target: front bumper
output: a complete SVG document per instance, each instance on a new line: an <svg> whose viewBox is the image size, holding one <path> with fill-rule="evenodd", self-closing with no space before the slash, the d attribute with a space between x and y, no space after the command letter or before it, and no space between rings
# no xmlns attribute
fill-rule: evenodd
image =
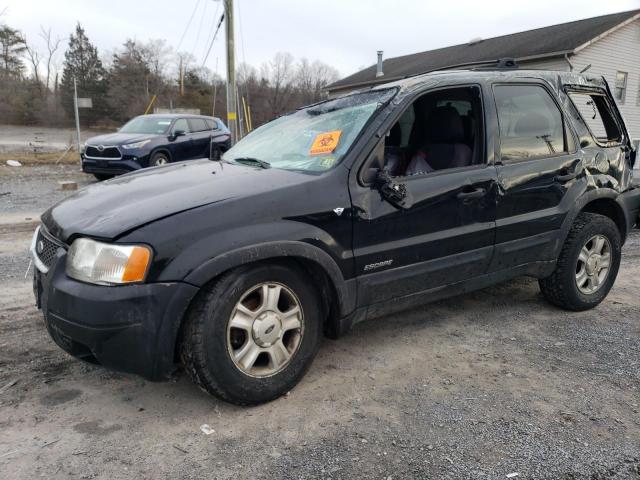
<svg viewBox="0 0 640 480"><path fill-rule="evenodd" d="M92 158L88 158L83 154L81 154L82 168L82 172L93 174L119 175L131 172L139 169L146 165L146 158L140 157L129 157L125 155L120 159L110 159L106 158L102 159Z"/></svg>
<svg viewBox="0 0 640 480"><path fill-rule="evenodd" d="M197 292L197 287L180 282L115 286L102 286L83 283L70 278L65 274L66 252L60 247L56 260L46 274L34 269L34 291L38 304L42 308L47 329L53 340L63 349L74 356L119 371L137 374L151 380L162 380L168 378L175 369L175 347L179 326L191 300Z"/></svg>

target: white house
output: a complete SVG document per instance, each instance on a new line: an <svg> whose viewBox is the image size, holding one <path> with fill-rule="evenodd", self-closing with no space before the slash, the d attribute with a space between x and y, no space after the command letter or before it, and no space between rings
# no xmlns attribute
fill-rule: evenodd
<svg viewBox="0 0 640 480"><path fill-rule="evenodd" d="M487 39L477 39L464 44L387 59L380 65L376 64L330 85L326 89L331 96L372 85L388 82L408 76L457 65L508 58L514 58L521 68L543 69L580 72L604 76L608 82L626 122L632 139L640 139L640 9L576 21ZM381 69L382 75L376 73Z"/></svg>

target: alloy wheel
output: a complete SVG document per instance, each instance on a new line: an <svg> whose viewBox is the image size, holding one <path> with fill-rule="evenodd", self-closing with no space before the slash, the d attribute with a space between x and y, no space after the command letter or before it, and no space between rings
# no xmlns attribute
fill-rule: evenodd
<svg viewBox="0 0 640 480"><path fill-rule="evenodd" d="M577 260L575 274L576 284L580 292L584 294L592 294L599 290L604 283L609 273L611 265L611 246L610 241L604 236L599 234L590 238L583 246L580 252Z"/></svg>
<svg viewBox="0 0 640 480"><path fill-rule="evenodd" d="M284 369L295 355L300 345L304 328L303 313L299 299L287 286L278 283L270 282L256 285L244 293L233 309L227 328L227 343L229 355L238 369L247 375L254 377L266 377L274 375Z"/></svg>

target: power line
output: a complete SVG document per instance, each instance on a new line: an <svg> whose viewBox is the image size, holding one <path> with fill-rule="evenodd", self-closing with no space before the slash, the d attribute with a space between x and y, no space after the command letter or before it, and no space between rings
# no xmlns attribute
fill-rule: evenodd
<svg viewBox="0 0 640 480"><path fill-rule="evenodd" d="M186 26L180 40L176 49L177 52L180 48L187 32L195 15L195 14L200 3L200 0L197 0L194 9Z"/></svg>
<svg viewBox="0 0 640 480"><path fill-rule="evenodd" d="M204 19L206 15L207 7L208 3L205 1L202 14L201 15L199 26L193 48L191 54L193 56L195 56L195 52L198 44L202 29L202 26L204 22Z"/></svg>
<svg viewBox="0 0 640 480"><path fill-rule="evenodd" d="M202 63L202 66L204 66L207 60L212 48L214 42L225 17L224 11L221 16L218 24L212 39L210 43L206 54Z"/></svg>
<svg viewBox="0 0 640 480"><path fill-rule="evenodd" d="M211 25L209 29L209 34L204 44L204 50L206 53L207 47L210 44L214 34L214 28L218 18L218 14L221 2L215 2L217 3L215 12L214 12Z"/></svg>

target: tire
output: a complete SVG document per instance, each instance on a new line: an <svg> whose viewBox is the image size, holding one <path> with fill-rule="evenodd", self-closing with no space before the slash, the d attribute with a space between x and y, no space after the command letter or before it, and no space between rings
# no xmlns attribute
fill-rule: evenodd
<svg viewBox="0 0 640 480"><path fill-rule="evenodd" d="M169 164L170 160L167 154L163 152L158 152L154 154L153 154L149 162L149 166L159 166Z"/></svg>
<svg viewBox="0 0 640 480"><path fill-rule="evenodd" d="M322 327L322 308L317 291L313 288L311 279L297 266L265 263L236 269L224 275L202 290L189 311L182 331L180 354L185 369L195 383L207 392L226 401L239 405L255 405L273 400L285 394L293 388L305 374L317 353ZM300 309L300 328L286 331L282 336L282 343L295 344L288 361L276 372L275 359L258 342L265 339L259 336L260 316L248 323L253 326L247 331L233 328L240 301L245 298L243 305L254 308L250 302L254 302L256 312L263 311L262 315L272 315L265 306L263 284L269 284L266 297L277 290L275 286L280 285L279 295L287 301L297 302ZM239 357L249 344L258 345L260 352L252 367L244 369L232 356ZM281 331L279 326L276 330L267 328L260 333L266 334ZM276 303L278 312L282 309L288 312L295 311ZM239 318L244 318L243 309Z"/></svg>
<svg viewBox="0 0 640 480"><path fill-rule="evenodd" d="M621 235L615 223L608 217L597 214L584 212L578 215L566 239L557 261L555 270L549 277L539 280L540 289L547 300L554 305L572 311L582 311L593 308L603 301L614 284L619 269L621 258ZM591 279L604 277L602 273L592 273L606 263L596 263L596 267L591 269L592 274L580 288L577 284L584 282L584 275L589 273L587 264L580 255L584 248L588 251L597 249L596 243L599 238L606 239L601 251L609 250L609 268L603 280L597 280L598 286L593 287L594 283ZM599 259L605 259L607 254L602 254ZM588 292L590 285L596 290Z"/></svg>
<svg viewBox="0 0 640 480"><path fill-rule="evenodd" d="M102 181L110 179L114 177L114 175L107 174L103 174L93 173L94 177L99 181Z"/></svg>

